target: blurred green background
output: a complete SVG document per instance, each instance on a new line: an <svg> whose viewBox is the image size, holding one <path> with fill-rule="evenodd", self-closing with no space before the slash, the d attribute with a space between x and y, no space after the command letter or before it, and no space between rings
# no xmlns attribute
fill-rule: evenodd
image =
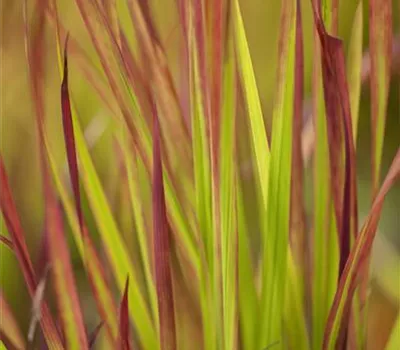
<svg viewBox="0 0 400 350"><path fill-rule="evenodd" d="M38 258L42 230L43 208L35 126L24 46L23 11L23 0L1 0L1 59L0 63L1 95L1 152L5 162L33 261ZM400 299L400 189L398 185L387 197L374 249L372 264L372 275L370 313L379 312L379 324L372 320L370 324L373 336L369 343L372 349L379 349L379 339L388 332L399 307ZM241 5L264 112L268 127L273 104L280 11L280 0L242 0ZM109 128L110 116L100 108L97 99L74 67L73 55L71 61L71 89L86 128L87 136L93 143L91 150L95 164L106 190L110 204L117 214L119 208L119 196L115 189L119 181L112 136ZM53 29L47 24L46 59L46 114L51 144L61 164L65 160L61 124L59 97L59 81ZM367 79L362 88L357 146L358 188L360 217L361 222L370 207L370 107L369 84ZM400 27L399 22L400 0L393 0L394 31L397 44L397 56L395 56L387 120L382 175L386 172L400 143ZM30 310L29 299L16 260L7 248L0 246L0 285L26 333L30 317L25 310ZM179 77L179 29L175 0L150 0L161 36L165 44L170 66L177 82ZM72 36L76 36L90 54L94 52L76 7L74 1L58 1L62 22ZM304 21L306 106L310 95L312 61L312 14L309 0L302 2ZM341 0L339 12L339 37L343 39L347 48L353 19L358 0ZM74 261L80 287L79 292L90 329L96 322L91 310L95 309L78 258ZM363 42L364 52L368 52L368 1L364 1L364 35ZM305 181L310 181L311 172L307 168ZM35 0L27 0L31 10ZM6 230L2 221L1 232Z"/></svg>

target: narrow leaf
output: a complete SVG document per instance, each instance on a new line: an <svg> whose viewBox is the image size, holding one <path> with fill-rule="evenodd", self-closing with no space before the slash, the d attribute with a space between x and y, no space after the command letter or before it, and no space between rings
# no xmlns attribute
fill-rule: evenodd
<svg viewBox="0 0 400 350"><path fill-rule="evenodd" d="M291 183L290 236L291 244L294 254L295 261L299 264L301 273L305 276L306 268L306 253L307 245L305 227L305 219L303 187L303 162L301 144L303 117L304 64L303 41L302 22L301 9L298 0L297 2L296 33L296 48L295 69L293 123L292 158Z"/></svg>
<svg viewBox="0 0 400 350"><path fill-rule="evenodd" d="M126 281L123 297L121 301L119 315L119 350L131 350L130 339L130 334L129 327L130 329L129 318L128 294L129 286L129 276Z"/></svg>
<svg viewBox="0 0 400 350"><path fill-rule="evenodd" d="M234 7L233 11L235 32L235 41L237 56L239 70L245 94L245 99L250 122L252 142L252 147L255 159L256 170L257 176L257 180L261 189L261 199L265 208L267 203L268 189L269 148L265 126L254 72L251 59L250 52L246 37L244 25L238 0L234 0Z"/></svg>
<svg viewBox="0 0 400 350"><path fill-rule="evenodd" d="M308 258L309 252L309 243L306 234L303 188L303 160L301 147L303 104L304 65L302 20L300 2L297 0L296 25L295 60L294 85L294 101L293 114L292 137L291 193L290 220L290 238L291 244L288 248L288 273L286 285L286 289L285 310L284 317L288 334L288 341L291 347L301 349L309 349L309 341L307 331L305 324L306 311L304 301L309 302L311 297L310 292L310 286L307 279L310 275Z"/></svg>
<svg viewBox="0 0 400 350"><path fill-rule="evenodd" d="M311 258L312 274L312 302L310 306L312 310L312 349L320 350L322 346L324 327L336 289L339 259L337 225L333 208L331 192L331 172L329 160L329 146L327 132L327 124L322 77L321 54L321 45L316 25L314 25L313 66L312 90L313 96L313 122L315 130L315 146L313 170L313 209L312 242L313 253ZM332 11L331 0L323 1L324 9L323 13L325 26L332 30L333 24L331 19ZM314 6L321 6L321 1L313 0Z"/></svg>
<svg viewBox="0 0 400 350"><path fill-rule="evenodd" d="M219 153L218 159L219 165L219 195L220 201L218 210L220 217L220 230L216 237L220 237L222 280L222 299L223 321L224 349L236 349L238 346L238 309L237 305L238 291L238 282L237 278L238 272L238 246L236 214L236 184L235 180L236 176L235 166L236 158L235 136L236 128L236 102L235 98L237 94L233 41L229 35L226 45L226 53L223 71L222 107L220 131L221 131Z"/></svg>
<svg viewBox="0 0 400 350"><path fill-rule="evenodd" d="M133 211L136 233L139 245L141 260L143 265L147 291L149 296L151 308L153 315L153 319L156 320L158 316L157 301L157 296L153 277L151 257L149 251L151 248L151 238L148 234L148 230L146 225L145 214L143 204L142 192L140 190L144 185L139 176L139 165L144 166L141 162L139 158L132 154L132 148L129 142L126 138L121 136L119 140L124 159L131 203Z"/></svg>
<svg viewBox="0 0 400 350"><path fill-rule="evenodd" d="M216 312L220 294L216 286L216 274L217 268L214 251L218 249L215 243L215 236L213 218L212 185L211 165L207 118L210 113L208 80L206 70L207 66L205 50L204 8L202 1L195 1L193 7L189 6L187 44L189 52L189 57L188 61L191 114L193 160L196 207L196 219L205 256L206 263L202 265L201 274L201 300L204 346L211 350L215 350L217 346L217 333L221 331L221 315Z"/></svg>
<svg viewBox="0 0 400 350"><path fill-rule="evenodd" d="M99 334L104 324L104 323L102 320L96 327L89 335L88 337L89 345L89 349L93 349Z"/></svg>
<svg viewBox="0 0 400 350"><path fill-rule="evenodd" d="M68 79L68 65L67 48L69 35L67 36L65 41L64 52L64 65L63 78L61 86L61 98L62 114L64 137L67 154L68 166L75 198L76 208L79 224L84 235L83 226L83 218L81 206L79 183L78 166L76 153L75 140L71 115L71 110L69 94Z"/></svg>
<svg viewBox="0 0 400 350"><path fill-rule="evenodd" d="M153 108L153 168L152 193L153 209L154 259L156 287L157 291L159 312L159 327L161 348L167 350L172 350L176 348L175 320L174 311L173 292L172 288L170 236L166 212L161 155L160 138L160 132L156 107L155 105Z"/></svg>
<svg viewBox="0 0 400 350"><path fill-rule="evenodd" d="M289 237L291 177L292 157L292 126L294 106L295 73L296 25L297 4L295 0L288 0L283 3L281 14L279 48L279 68L277 74L278 87L274 105L271 153L269 172L269 183L267 211L263 211L261 215L266 215L267 220L262 232L263 249L262 262L262 278L260 334L259 348L263 348L281 339L282 333L283 308L286 284L287 256Z"/></svg>
<svg viewBox="0 0 400 350"><path fill-rule="evenodd" d="M258 331L257 322L259 318L259 299L258 301L255 280L255 274L253 269L251 256L249 232L244 211L244 201L241 186L238 178L236 184L237 191L236 196L237 225L238 239L238 300L240 320L240 330L241 342L244 349L253 349L257 348L257 329Z"/></svg>
<svg viewBox="0 0 400 350"><path fill-rule="evenodd" d="M355 165L355 149L353 140L352 121L351 117L349 96L346 78L343 46L340 40L329 35L326 30L319 13L315 11L314 14L318 33L320 38L322 51L322 67L324 87L324 93L326 104L330 161L332 174L331 179L332 193L336 215L336 219L339 226L340 248L340 260L339 275L341 275L343 269L349 253L351 232L357 233L357 211L356 188ZM344 144L344 171L341 170L342 157L341 153L342 141ZM340 180L343 176L343 182Z"/></svg>
<svg viewBox="0 0 400 350"><path fill-rule="evenodd" d="M347 59L347 76L349 88L352 122L353 140L356 147L358 124L360 99L362 64L362 46L363 24L363 3L361 0L357 7L353 22L349 49L349 53Z"/></svg>
<svg viewBox="0 0 400 350"><path fill-rule="evenodd" d="M358 232L357 201L356 195L355 148L353 140L352 122L349 96L346 78L343 44L340 40L329 35L326 30L320 14L314 6L314 17L321 44L322 74L323 78L325 99L331 175L331 188L336 220L338 226L340 251L339 278L342 274L350 252L351 237ZM344 317L341 341L345 341L349 317Z"/></svg>
<svg viewBox="0 0 400 350"><path fill-rule="evenodd" d="M371 0L369 3L369 34L371 61L371 75L370 79L371 99L371 144L372 148L371 152L372 162L372 193L374 198L379 187L385 127L386 116L391 72L392 50L392 38L393 34L392 23L392 0Z"/></svg>
<svg viewBox="0 0 400 350"><path fill-rule="evenodd" d="M116 316L116 309L112 297L111 292L105 279L104 269L98 257L88 233L85 225L82 211L77 157L69 91L68 82L68 61L67 52L68 36L67 36L64 49L64 67L63 78L61 86L61 98L62 114L64 137L67 153L68 165L75 201L76 215L78 219L79 229L74 229L79 231L79 235L75 233L75 238L85 265L96 302L102 318L106 323L107 329L109 333L111 342L116 341L116 331L117 327ZM69 206L67 195L65 194L59 179L57 179L57 171L52 164L53 175L55 179L71 225L74 226L74 219ZM48 157L51 158L49 146L47 149Z"/></svg>

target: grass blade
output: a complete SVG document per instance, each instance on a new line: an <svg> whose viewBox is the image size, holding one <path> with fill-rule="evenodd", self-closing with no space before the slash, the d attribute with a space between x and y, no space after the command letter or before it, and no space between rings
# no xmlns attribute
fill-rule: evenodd
<svg viewBox="0 0 400 350"><path fill-rule="evenodd" d="M79 176L77 159L73 126L71 115L71 111L68 82L68 59L67 55L68 35L65 40L64 55L64 63L63 78L61 86L61 96L62 116L64 136L66 151L67 155L69 172L75 199L76 210L80 227L84 235L83 226L83 217L81 203L79 184Z"/></svg>
<svg viewBox="0 0 400 350"><path fill-rule="evenodd" d="M147 291L149 296L151 308L153 315L153 319L158 319L157 296L153 276L150 250L152 245L151 242L152 238L149 236L147 227L145 223L143 203L142 193L140 190L144 185L139 175L139 167L144 167L139 158L134 155L132 157L132 147L129 146L129 142L125 136L121 134L120 144L123 154L128 184L131 203L133 209L133 213L137 237L138 238L141 260L143 265Z"/></svg>
<svg viewBox="0 0 400 350"><path fill-rule="evenodd" d="M355 149L353 141L352 121L351 117L349 95L346 79L343 44L340 40L329 35L326 30L320 15L318 12L314 12L318 34L320 38L322 50L322 65L324 88L328 125L328 138L330 146L330 161L332 172L331 176L332 180L333 197L337 221L340 226L339 232L340 242L340 261L339 274L341 274L349 253L351 232L356 234L357 230L357 209L355 167ZM341 169L341 156L338 151L341 147L342 141L344 144L344 170ZM343 183L337 182L336 178L341 178L344 171L344 176ZM343 194L339 193L343 187ZM339 131L342 135L337 134Z"/></svg>
<svg viewBox="0 0 400 350"><path fill-rule="evenodd" d="M369 3L369 37L370 43L371 65L370 87L371 91L371 139L372 147L371 151L372 161L372 194L374 198L378 191L380 180L381 163L385 128L386 114L388 100L391 71L392 49L392 0L371 0Z"/></svg>
<svg viewBox="0 0 400 350"><path fill-rule="evenodd" d="M238 243L238 304L240 320L240 331L241 343L244 349L257 349L258 329L257 321L259 318L259 303L256 290L254 274L251 257L250 245L244 207L244 200L239 179L236 179L236 187L237 191L236 196L237 225Z"/></svg>
<svg viewBox="0 0 400 350"><path fill-rule="evenodd" d="M128 293L129 287L129 276L126 281L123 297L121 301L120 307L119 324L119 350L130 350L131 348L130 342L129 319Z"/></svg>
<svg viewBox="0 0 400 350"><path fill-rule="evenodd" d="M236 192L235 188L236 182L236 166L235 168L236 156L235 138L236 128L236 102L235 97L237 96L236 85L235 62L234 58L233 39L229 36L227 40L226 47L227 48L223 70L223 82L222 101L220 148L218 157L220 174L219 179L220 217L220 221L222 284L222 299L223 321L224 349L234 349L238 348L238 305L237 301L238 293L238 283L237 279L238 271L238 246L236 212Z"/></svg>
<svg viewBox="0 0 400 350"><path fill-rule="evenodd" d="M160 132L156 107L154 104L153 109L153 172L152 189L153 215L154 255L155 277L158 300L160 342L162 350L172 350L176 348L175 320L171 268L171 255L169 226L167 220L164 189L162 163L161 157Z"/></svg>
<svg viewBox="0 0 400 350"><path fill-rule="evenodd" d="M156 339L150 315L139 287L136 282L134 270L124 243L112 213L90 155L85 142L80 126L73 108L72 109L72 116L74 125L75 139L79 158L82 169L83 183L88 194L89 202L105 246L107 255L113 270L119 288L123 288L125 279L123 276L129 273L131 284L129 291L131 317L135 322L142 344L151 349L155 346Z"/></svg>
<svg viewBox="0 0 400 350"><path fill-rule="evenodd" d="M290 203L292 152L292 126L294 107L296 20L297 4L295 0L288 0L283 3L281 13L279 49L279 67L277 79L278 87L273 113L273 123L269 181L269 185L267 211L262 214L267 216L267 224L263 232L262 280L261 301L261 317L260 324L261 328L259 348L263 348L277 341L281 341L282 333L283 307L286 284L287 256L289 237Z"/></svg>
<svg viewBox="0 0 400 350"><path fill-rule="evenodd" d="M327 124L322 82L321 47L316 26L314 25L313 55L314 59L312 84L313 98L313 110L315 133L315 148L313 169L314 173L313 178L314 182L313 191L313 229L312 244L313 252L311 260L312 274L312 346L313 350L320 350L323 342L324 325L326 321L336 288L339 256L337 226L333 209L330 184L330 169L328 153L329 149L327 139ZM327 0L323 3L326 8L323 12L325 25L329 28L336 27L332 21L332 11ZM320 7L320 1L314 0L313 4Z"/></svg>
<svg viewBox="0 0 400 350"><path fill-rule="evenodd" d="M284 304L285 306L284 320L286 325L285 331L287 332L287 342L290 349L294 349L305 350L310 349L309 336L308 336L305 310L304 305L304 298L301 278L302 274L299 268L296 264L294 258L290 249L289 248L287 256L288 260L287 264L288 268L288 272Z"/></svg>
<svg viewBox="0 0 400 350"><path fill-rule="evenodd" d="M349 90L352 121L353 141L356 147L358 125L361 84L362 60L362 46L363 24L363 4L361 0L357 7L354 19L349 47L349 52L347 60L347 75Z"/></svg>
<svg viewBox="0 0 400 350"><path fill-rule="evenodd" d="M257 178L258 183L261 189L261 198L264 208L266 207L268 192L269 156L269 147L257 86L249 49L246 37L244 25L238 0L234 0L233 11L235 34L235 41L237 57L237 61L244 90L247 110L249 116L250 122L252 141L252 147L255 159Z"/></svg>
<svg viewBox="0 0 400 350"><path fill-rule="evenodd" d="M292 147L291 193L290 226L290 236L291 244L295 261L301 266L300 270L303 276L305 276L306 268L306 251L307 247L305 227L305 219L303 187L303 163L301 143L302 133L302 119L304 88L304 64L303 41L302 22L301 9L297 1L296 34L296 41L295 76L293 121L292 136L293 134Z"/></svg>
<svg viewBox="0 0 400 350"><path fill-rule="evenodd" d="M325 331L323 349L335 349L336 344L342 324L346 319L343 315L348 313L357 283L357 278L361 269L370 256L372 244L375 237L377 228L385 197L387 193L394 184L400 177L400 148L397 152L384 182L374 201L371 209L362 228L357 237L353 248L349 256L336 293L333 305L331 309Z"/></svg>
<svg viewBox="0 0 400 350"><path fill-rule="evenodd" d="M69 172L75 199L76 216L78 219L79 228L75 228L75 233L78 229L79 234L75 234L75 238L85 265L96 302L101 315L106 324L111 343L116 340L117 330L116 310L110 290L104 276L104 269L98 257L87 231L84 221L81 205L81 199L79 181L78 163L77 158L74 131L72 117L68 83L68 62L67 51L68 37L66 38L64 50L64 65L63 78L61 86L61 101L64 137L67 154ZM74 218L69 205L68 197L57 178L57 171L52 163L53 175L56 183L69 219L71 226L74 226ZM48 157L51 158L49 146L47 148Z"/></svg>
<svg viewBox="0 0 400 350"><path fill-rule="evenodd" d="M340 252L339 271L339 279L342 274L350 252L351 237L358 232L357 197L356 199L355 149L353 138L351 111L346 75L343 45L340 40L331 36L327 33L320 14L314 9L314 16L321 43L322 53L322 68L327 119L330 162L332 195L339 235ZM349 318L344 317L341 341L345 342Z"/></svg>
<svg viewBox="0 0 400 350"><path fill-rule="evenodd" d="M290 211L290 245L288 248L288 267L286 287L285 308L284 313L285 329L288 334L288 342L292 348L305 349L309 349L310 346L305 322L306 318L304 301L310 301L310 287L306 278L310 275L308 260L308 254L309 250L306 234L303 188L303 161L301 148L303 99L304 67L303 41L302 20L300 2L297 0L296 26L295 61L294 84L294 106L293 113L292 138L291 194Z"/></svg>
<svg viewBox="0 0 400 350"><path fill-rule="evenodd" d="M196 207L196 219L205 256L205 263L201 268L201 303L204 346L210 350L217 349L217 340L221 339L221 318L217 313L220 294L217 277L218 271L215 253L216 248L213 216L215 208L213 197L211 166L209 136L207 120L210 113L208 80L206 71L207 65L206 58L204 18L204 11L202 1L196 1L193 6L188 6L188 32L187 43L189 54L188 60L190 95L192 136L193 160Z"/></svg>
<svg viewBox="0 0 400 350"><path fill-rule="evenodd" d="M109 284L105 277L105 271L104 266L101 262L95 249L93 243L88 234L85 234L83 238L76 213L76 207L73 201L67 192L66 186L62 180L51 150L46 140L46 150L53 177L54 182L67 219L71 228L74 240L88 275L99 312L105 324L111 345L117 339L117 311L109 286ZM85 225L82 230L87 231Z"/></svg>
<svg viewBox="0 0 400 350"><path fill-rule="evenodd" d="M89 335L88 337L89 345L89 349L93 349L99 334L104 324L104 323L102 320L96 327Z"/></svg>

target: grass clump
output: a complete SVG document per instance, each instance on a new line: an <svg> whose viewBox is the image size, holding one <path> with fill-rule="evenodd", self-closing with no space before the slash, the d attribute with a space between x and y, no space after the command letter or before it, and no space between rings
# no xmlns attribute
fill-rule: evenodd
<svg viewBox="0 0 400 350"><path fill-rule="evenodd" d="M382 181L382 151L391 74L392 36L392 1L370 1L371 121L373 196L369 213L362 222L358 216L356 149L362 70L362 33L364 20L361 1L355 15L347 62L343 42L337 36L337 2L311 0L314 38L313 42L312 113L304 124L304 28L300 0L282 0L275 91L271 133L267 133L266 122L243 20L241 3L237 0L176 0L179 34L179 79L174 75L152 6L146 1L74 1L91 44L89 49L79 35L69 34L57 1L39 0L32 8L24 1L25 46L37 137L44 207L41 264L34 265L14 199L3 155L0 160L0 205L7 233L0 240L15 254L33 304L28 337L23 336L3 293L0 297L3 319L0 325L0 339L8 349L38 348L41 340L49 349L87 349L97 345L112 349L200 349L215 350L280 348L285 349L364 349L366 345L369 261L385 196L400 176L400 149ZM111 135L113 160L108 167L119 169L114 192L109 193L96 166L83 121L94 117L84 115L69 77L73 73L83 76L98 104L98 109L110 117L107 130ZM59 84L58 114L66 156L61 162L50 142L54 132L47 127L50 116L45 107L46 40L51 40L58 56ZM81 262L99 322L91 332L86 325L87 312L72 261L75 257ZM304 178L307 167L313 169L312 209L306 208ZM387 347L393 350L398 342L395 329ZM116 194L120 202L116 208L110 196ZM76 257L68 238L71 234L76 248ZM312 124L314 137L307 130Z"/></svg>

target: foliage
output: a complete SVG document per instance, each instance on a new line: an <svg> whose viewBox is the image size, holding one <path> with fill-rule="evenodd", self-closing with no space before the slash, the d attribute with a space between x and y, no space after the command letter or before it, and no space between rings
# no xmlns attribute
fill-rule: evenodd
<svg viewBox="0 0 400 350"><path fill-rule="evenodd" d="M373 199L370 210L363 222L358 219L356 149L361 81L363 10L361 1L355 14L347 63L343 43L337 36L337 1L311 1L314 23L312 101L312 116L303 124L304 64L302 7L299 0L282 0L275 93L271 133L267 132L266 123L239 0L176 0L180 31L179 82L169 66L166 46L149 2L137 0L74 0L92 45L88 49L79 35L68 33L56 0L37 0L34 5L24 1L25 47L38 144L44 208L41 265L32 262L21 221L3 157L0 157L0 205L7 232L0 240L16 256L33 304L29 336L24 338L3 293L0 297L1 310L0 339L11 350L38 346L41 337L49 349L92 349L99 334L104 333L103 346L111 349L269 349L363 349L366 341L366 312L370 254L386 194L400 177L400 148L381 185L382 151L391 74L392 22L391 1L370 1L371 117ZM117 210L111 205L109 194L94 163L83 120L92 119L78 104L69 77L74 72L84 77L101 110L111 119L108 128L114 144L112 151L118 171L118 192L122 203ZM53 136L45 106L46 40L55 46L59 62L59 120L62 126L66 157L60 163L50 141ZM71 257L70 233L73 238L101 321L91 333L85 328L84 301L79 290ZM314 125L315 137L312 141L313 209L305 209L304 178L309 154L302 151L302 144L309 141L308 121ZM244 175L242 153L249 159L254 199ZM53 290L57 308L52 310L45 286ZM251 224L248 207L257 210L257 222ZM394 330L387 349L399 343ZM253 248L256 238L261 243L257 252Z"/></svg>

